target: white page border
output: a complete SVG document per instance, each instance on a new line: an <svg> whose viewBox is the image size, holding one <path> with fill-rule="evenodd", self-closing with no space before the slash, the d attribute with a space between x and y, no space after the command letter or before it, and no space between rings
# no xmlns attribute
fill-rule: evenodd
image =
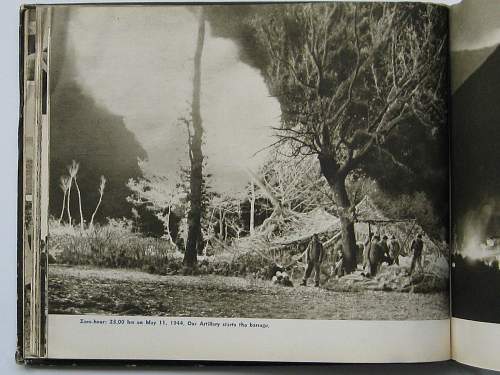
<svg viewBox="0 0 500 375"><path fill-rule="evenodd" d="M360 363L419 362L443 361L450 359L450 320L409 321L365 321L262 319L231 319L209 318L73 315L48 315L48 357L54 359L97 359L223 361L312 362ZM134 320L145 319L156 321L156 325L81 324L79 319L108 321L112 319ZM226 322L267 324L270 328L245 328L203 327L198 324L202 322ZM184 321L184 326L159 326L160 319L166 321L177 320ZM187 321L196 322L198 326L188 326Z"/></svg>

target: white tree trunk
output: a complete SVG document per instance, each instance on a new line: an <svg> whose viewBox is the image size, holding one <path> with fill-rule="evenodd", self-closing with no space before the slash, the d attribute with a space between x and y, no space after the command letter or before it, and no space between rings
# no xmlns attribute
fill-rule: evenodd
<svg viewBox="0 0 500 375"><path fill-rule="evenodd" d="M65 190L63 198L61 213L60 216L58 220L59 223L61 223L63 217L65 205L66 205L66 197L67 193Z"/></svg>
<svg viewBox="0 0 500 375"><path fill-rule="evenodd" d="M81 219L80 224L82 231L84 228L84 223L82 210L81 197L81 193L75 177L75 187L76 185L79 201L79 205L80 221Z"/></svg>
<svg viewBox="0 0 500 375"><path fill-rule="evenodd" d="M172 246L176 247L176 246L171 235L170 228L169 229L170 222L171 210L171 206L168 206L167 216L166 219L165 230L169 241Z"/></svg>
<svg viewBox="0 0 500 375"><path fill-rule="evenodd" d="M251 181L251 188L250 207L250 222L249 227L250 231L250 235L253 235L255 230L254 218L255 214L255 189L253 181Z"/></svg>
<svg viewBox="0 0 500 375"><path fill-rule="evenodd" d="M92 215L89 226L92 227L93 225L94 218L102 201L103 194L101 193L97 204L95 209ZM81 205L80 207L80 213L81 211Z"/></svg>
<svg viewBox="0 0 500 375"><path fill-rule="evenodd" d="M223 209L219 208L219 239L222 240L223 240L223 217L222 210Z"/></svg>
<svg viewBox="0 0 500 375"><path fill-rule="evenodd" d="M67 208L67 213L70 227L71 225L72 227L72 219L70 209L70 202L71 194L72 182L72 178L70 178L69 186L68 191Z"/></svg>

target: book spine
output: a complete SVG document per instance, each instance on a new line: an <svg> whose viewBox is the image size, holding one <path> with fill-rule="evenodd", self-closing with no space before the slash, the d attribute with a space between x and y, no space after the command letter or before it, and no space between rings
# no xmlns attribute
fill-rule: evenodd
<svg viewBox="0 0 500 375"><path fill-rule="evenodd" d="M48 75L51 8L42 6L21 8L21 102L20 125L19 209L18 274L18 343L16 357L20 363L30 358L42 358L46 356L47 306L46 292L47 284L48 194L49 140L49 82Z"/></svg>
<svg viewBox="0 0 500 375"><path fill-rule="evenodd" d="M25 195L23 187L24 185L24 128L23 124L24 120L24 99L25 71L24 67L27 44L26 21L27 8L23 5L20 9L19 44L19 101L20 105L19 112L18 135L18 198L17 247L17 337L15 358L17 363L24 363L24 344L25 340L24 319L25 296L24 291L24 210Z"/></svg>

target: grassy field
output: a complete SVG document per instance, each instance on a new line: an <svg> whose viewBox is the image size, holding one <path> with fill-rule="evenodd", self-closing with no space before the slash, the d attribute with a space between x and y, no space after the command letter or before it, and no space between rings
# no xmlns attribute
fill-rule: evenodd
<svg viewBox="0 0 500 375"><path fill-rule="evenodd" d="M265 281L245 278L210 275L196 276L161 276L134 270L97 268L93 267L51 265L49 272L49 314L103 314L126 315L215 317L314 319L400 320L443 319L448 317L448 298L446 293L419 294L376 291L344 292L334 292L323 288L305 287L289 287L277 286Z"/></svg>

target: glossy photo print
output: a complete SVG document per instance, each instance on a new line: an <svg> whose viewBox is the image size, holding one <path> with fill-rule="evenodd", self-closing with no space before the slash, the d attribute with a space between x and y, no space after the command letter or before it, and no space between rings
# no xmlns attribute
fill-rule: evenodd
<svg viewBox="0 0 500 375"><path fill-rule="evenodd" d="M279 3L274 4L178 5L105 5L55 6L52 13L50 51L50 138L48 230L48 315L123 316L335 320L440 320L449 318L449 299L448 10L437 5L404 3Z"/></svg>

